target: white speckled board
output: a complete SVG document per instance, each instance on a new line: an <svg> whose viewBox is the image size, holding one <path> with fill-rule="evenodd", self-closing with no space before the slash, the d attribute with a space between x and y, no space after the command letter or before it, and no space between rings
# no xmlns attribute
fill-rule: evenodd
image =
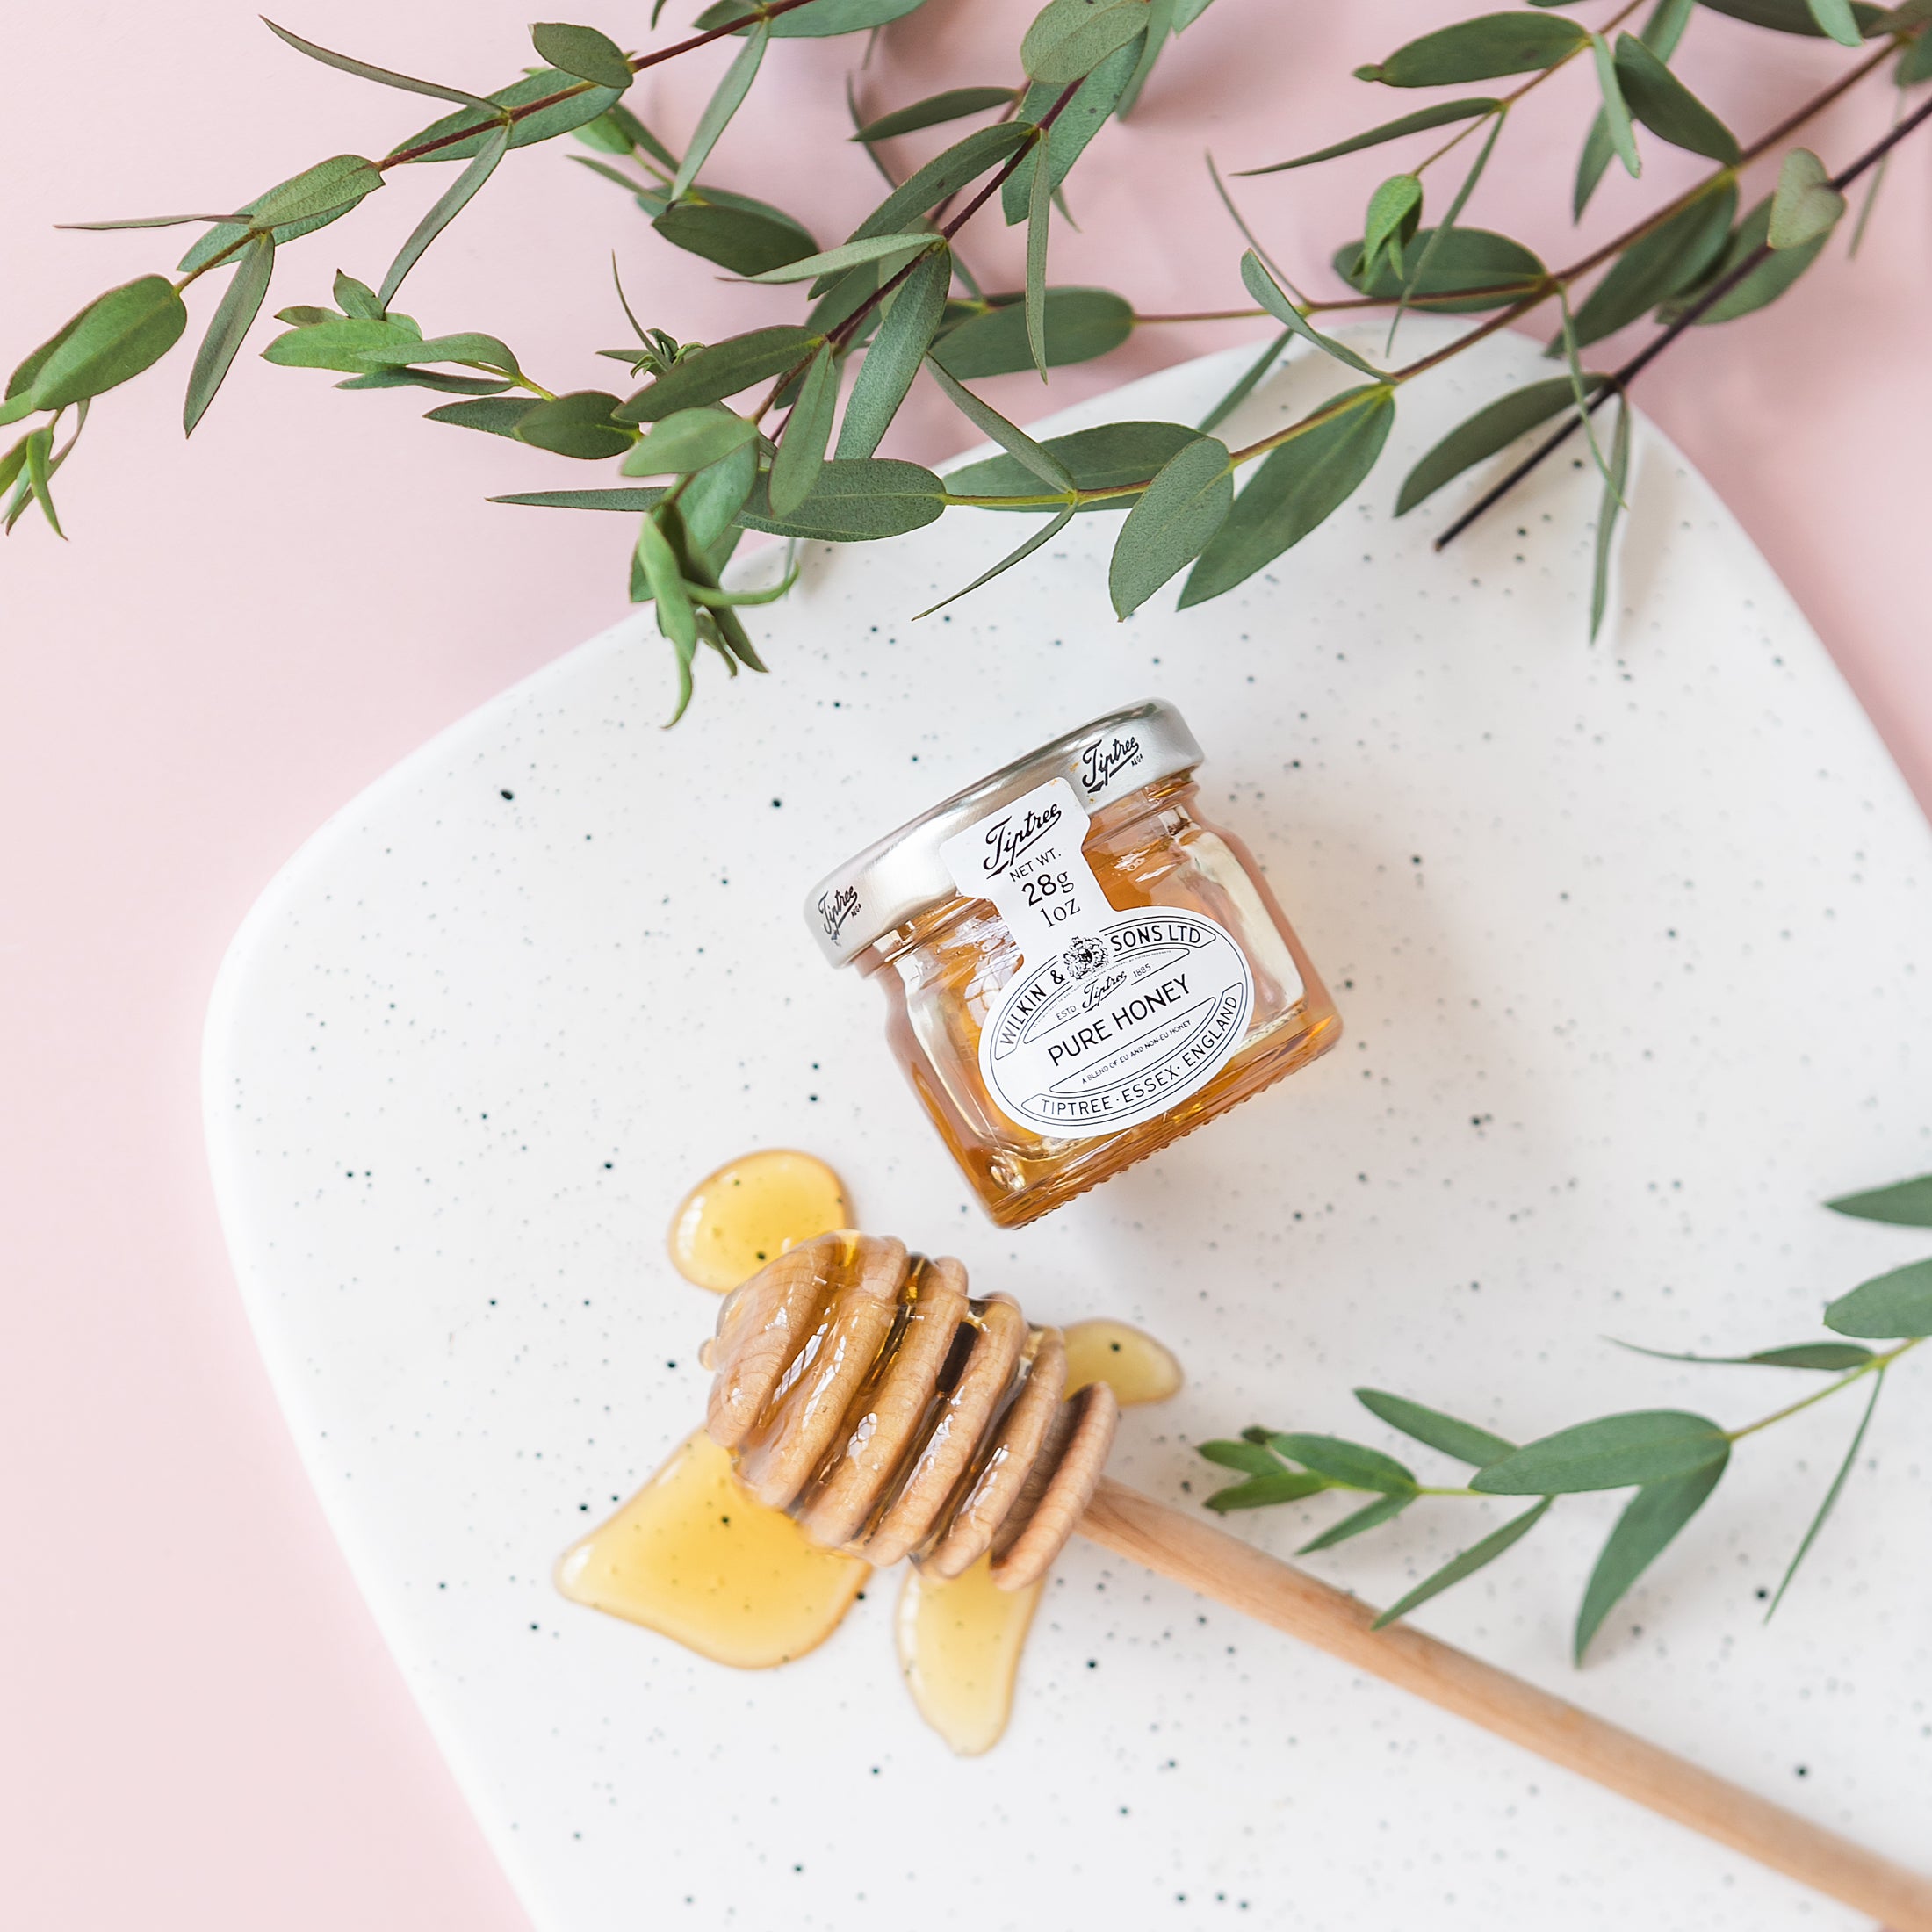
<svg viewBox="0 0 1932 1932"><path fill-rule="evenodd" d="M1259 1419L1397 1442L1351 1402L1359 1382L1403 1390L1522 1437L1623 1406L1695 1406L1742 1422L1799 1391L1775 1371L1688 1368L1617 1352L1599 1337L1725 1352L1810 1337L1822 1300L1924 1244L1821 1213L1816 1199L1928 1166L1928 828L1818 642L1722 505L1654 429L1640 429L1614 632L1584 642L1592 478L1562 464L1443 559L1427 547L1460 493L1396 523L1386 508L1409 461L1498 386L1547 372L1527 342L1501 336L1405 395L1388 457L1365 497L1233 596L1177 616L1169 593L1123 628L1106 610L1103 515L941 619L905 620L1016 541L1015 522L958 515L896 544L810 552L799 591L760 624L774 676L704 683L688 721L666 734L667 651L634 616L431 742L322 829L267 892L234 946L210 1018L205 1093L213 1161L238 1273L290 1421L350 1560L493 1842L543 1932L721 1927L1429 1926L1776 1932L1856 1919L1575 1779L1076 1542L1042 1603L1007 1741L988 1759L955 1762L917 1721L896 1677L887 1576L823 1649L782 1672L740 1676L554 1596L550 1563L694 1424L713 1301L672 1275L661 1236L688 1182L753 1144L805 1145L841 1168L868 1225L960 1257L1040 1316L1125 1316L1174 1345L1192 1380L1175 1402L1125 1418L1114 1473L1178 1503L1213 1484L1186 1444ZM1031 1229L1000 1235L978 1216L885 1055L873 990L820 964L797 905L825 866L984 769L1112 705L1159 693L1179 703L1209 752L1205 795L1257 851L1339 998L1349 1035L1318 1065ZM1427 1626L1901 1858L1932 1856L1932 1539L1925 1533L1925 1386L1881 1406L1854 1483L1774 1626L1763 1607L1856 1420L1834 1404L1747 1444L1706 1513L1616 1614L1586 1672L1568 1664L1568 1623L1618 1498L1573 1500L1509 1559L1422 1614ZM1487 1525L1504 1506L1439 1502L1310 1564L1384 1602ZM1199 415L1251 350L1163 372L1054 421ZM1252 433L1330 380L1298 362L1232 425ZM1240 1531L1287 1553L1332 1505L1248 1516Z"/></svg>

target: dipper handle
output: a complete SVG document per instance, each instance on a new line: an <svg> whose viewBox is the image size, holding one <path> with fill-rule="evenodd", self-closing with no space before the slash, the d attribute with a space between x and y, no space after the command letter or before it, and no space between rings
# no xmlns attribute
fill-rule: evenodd
<svg viewBox="0 0 1932 1932"><path fill-rule="evenodd" d="M1210 1525L1103 1476L1077 1530L1089 1540L1319 1648L1869 1914L1896 1932L1932 1932L1932 1881L1403 1623L1373 1632L1373 1608Z"/></svg>

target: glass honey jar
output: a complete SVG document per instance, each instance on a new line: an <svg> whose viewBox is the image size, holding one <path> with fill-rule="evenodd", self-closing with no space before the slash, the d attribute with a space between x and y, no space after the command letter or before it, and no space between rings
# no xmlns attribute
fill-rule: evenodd
<svg viewBox="0 0 1932 1932"><path fill-rule="evenodd" d="M1203 815L1193 774L1204 754L1178 710L1156 700L1110 714L1047 744L948 799L836 869L807 898L806 918L830 962L856 967L885 993L889 1043L939 1132L997 1225L1024 1225L1189 1132L1327 1051L1340 1038L1340 1020L1321 981L1247 850Z"/></svg>

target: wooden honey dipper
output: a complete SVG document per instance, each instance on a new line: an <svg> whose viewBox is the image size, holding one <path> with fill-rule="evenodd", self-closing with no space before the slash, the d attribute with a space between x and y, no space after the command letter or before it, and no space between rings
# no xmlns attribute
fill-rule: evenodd
<svg viewBox="0 0 1932 1932"><path fill-rule="evenodd" d="M823 1235L783 1254L727 1296L701 1360L714 1372L706 1430L733 1458L739 1481L760 1501L791 1512L811 1540L883 1566L908 1555L937 1576L954 1577L990 1550L993 1581L1012 1590L1042 1576L1073 1532L1323 1650L1875 1917L1895 1932L1932 1932L1932 1881L1404 1624L1373 1632L1374 1609L1217 1529L1103 1476L1118 1411L1111 1388L1098 1381L1066 1398L1067 1360L1058 1330L1031 1327L1009 1296L971 1298L959 1262L912 1256L898 1240L847 1232Z"/></svg>

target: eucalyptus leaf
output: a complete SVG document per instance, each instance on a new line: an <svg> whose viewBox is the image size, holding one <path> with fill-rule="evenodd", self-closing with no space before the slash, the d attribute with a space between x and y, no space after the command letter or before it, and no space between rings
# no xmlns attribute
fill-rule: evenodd
<svg viewBox="0 0 1932 1932"><path fill-rule="evenodd" d="M1766 1622L1776 1612L1802 1563L1835 1505L1856 1462L1885 1381L1885 1370L1875 1372L1871 1394L1845 1455L1820 1507L1791 1560L1766 1611Z"/></svg>
<svg viewBox="0 0 1932 1932"><path fill-rule="evenodd" d="M191 371L184 410L184 433L191 434L222 384L249 329L263 304L272 276L276 244L267 234L255 235L240 253L237 268L215 310Z"/></svg>
<svg viewBox="0 0 1932 1932"><path fill-rule="evenodd" d="M1034 138L1031 126L1010 122L973 131L912 174L868 215L848 239L854 242L902 233L925 213L1002 162ZM814 298L825 292L823 288L814 286Z"/></svg>
<svg viewBox="0 0 1932 1932"><path fill-rule="evenodd" d="M385 340L362 351L358 359L364 364L378 366L446 362L482 365L514 375L522 373L514 352L499 339L485 334L465 333L423 341Z"/></svg>
<svg viewBox="0 0 1932 1932"><path fill-rule="evenodd" d="M0 494L14 486L23 471L32 436L40 432L32 432L24 436L9 449L0 454ZM1271 1467L1280 1467L1271 1457Z"/></svg>
<svg viewBox="0 0 1932 1932"><path fill-rule="evenodd" d="M390 316L378 321L351 316L295 328L274 339L263 352L264 360L281 366L330 369L357 374L371 367L364 358L372 351L392 346L406 363L420 350L421 338L417 325L405 318Z"/></svg>
<svg viewBox="0 0 1932 1932"><path fill-rule="evenodd" d="M1619 515L1625 507L1631 437L1632 411L1627 398L1620 393L1617 396L1618 418L1604 484L1593 544L1593 571L1589 635L1593 641L1598 634L1607 609L1614 533ZM1579 407L1588 429L1588 412Z"/></svg>
<svg viewBox="0 0 1932 1932"><path fill-rule="evenodd" d="M1277 1453L1307 1467L1335 1482L1375 1490L1412 1492L1417 1488L1413 1473L1395 1459L1368 1446L1330 1435L1279 1431L1269 1435L1268 1444Z"/></svg>
<svg viewBox="0 0 1932 1932"><path fill-rule="evenodd" d="M1414 1491L1385 1494L1298 1546L1297 1554L1311 1554L1334 1546L1381 1525L1403 1512L1416 1499Z"/></svg>
<svg viewBox="0 0 1932 1932"><path fill-rule="evenodd" d="M1813 20L1824 34L1843 45L1853 47L1860 47L1862 35L1849 0L1807 0L1808 8Z"/></svg>
<svg viewBox="0 0 1932 1932"><path fill-rule="evenodd" d="M1870 1280L1828 1304L1824 1312L1824 1324L1840 1335L1874 1339L1900 1339L1932 1336L1932 1258L1912 1263Z"/></svg>
<svg viewBox="0 0 1932 1932"><path fill-rule="evenodd" d="M1030 358L1042 381L1046 380L1045 302L1052 194L1050 172L1036 169L1031 190L1027 233L1025 290L1023 314Z"/></svg>
<svg viewBox="0 0 1932 1932"><path fill-rule="evenodd" d="M1118 109L1136 69L1138 45L1130 42L1099 63L1057 113L1047 133L1045 144L1051 184L1058 190L1097 132ZM1028 219L1038 149L1024 157L1001 186L1003 214L1009 227ZM1037 122L1052 108L1064 90L1060 86L1034 83L1024 92L1016 112L1019 122Z"/></svg>
<svg viewBox="0 0 1932 1932"><path fill-rule="evenodd" d="M1376 66L1357 70L1360 77L1393 86L1409 87L1460 83L1549 68L1588 43L1585 30L1566 18L1532 13L1496 13L1463 21L1411 40Z"/></svg>
<svg viewBox="0 0 1932 1932"><path fill-rule="evenodd" d="M1606 1616L1709 1497L1724 1473L1728 1457L1722 1457L1694 1470L1640 1487L1622 1512L1592 1570L1579 1611L1573 1640L1573 1655L1578 1665Z"/></svg>
<svg viewBox="0 0 1932 1932"><path fill-rule="evenodd" d="M1240 583L1296 544L1355 494L1380 455L1395 417L1394 393L1386 385L1377 383L1347 393L1337 412L1269 452L1236 499L1230 512L1202 551L1179 599L1183 609L1208 601Z"/></svg>
<svg viewBox="0 0 1932 1932"><path fill-rule="evenodd" d="M40 504L47 523L58 537L65 537L51 493L51 464L52 431L48 428L32 431L25 438L24 454L25 478L32 499Z"/></svg>
<svg viewBox="0 0 1932 1932"><path fill-rule="evenodd" d="M1627 33L1619 36L1614 57L1616 76L1632 115L1666 142L1732 167L1738 163L1741 151L1734 135L1669 69L1662 58L1640 39Z"/></svg>
<svg viewBox="0 0 1932 1932"><path fill-rule="evenodd" d="M692 473L722 459L757 437L756 426L744 417L712 406L675 412L654 423L642 439L631 448L621 468L624 475L634 477Z"/></svg>
<svg viewBox="0 0 1932 1932"><path fill-rule="evenodd" d="M270 190L249 208L251 227L275 230L285 225L306 222L319 215L345 212L384 185L384 178L372 162L356 155L340 155L317 164Z"/></svg>
<svg viewBox="0 0 1932 1932"><path fill-rule="evenodd" d="M1415 133L1479 117L1496 111L1502 104L1493 97L1473 97L1436 104L1308 154L1263 167L1237 171L1241 177L1261 176L1318 163Z"/></svg>
<svg viewBox="0 0 1932 1932"><path fill-rule="evenodd" d="M1416 234L1423 197L1422 183L1415 175L1402 174L1382 182L1371 196L1366 216L1360 272L1372 277L1385 254L1398 278L1403 278L1404 243Z"/></svg>
<svg viewBox="0 0 1932 1932"><path fill-rule="evenodd" d="M641 526L637 551L656 603L660 629L688 652L696 642L696 615L690 600L685 590L674 552L654 516L645 516ZM679 705L680 716L688 700L688 693Z"/></svg>
<svg viewBox="0 0 1932 1932"><path fill-rule="evenodd" d="M1699 0L1700 4L1711 10L1764 28L1791 34L1824 37L1824 32L1806 0ZM1882 9L1854 1L1850 10L1856 27L1864 33L1876 30L1883 17Z"/></svg>
<svg viewBox="0 0 1932 1932"><path fill-rule="evenodd" d="M1179 0L1150 0L1147 25L1139 43L1128 43L1135 54L1129 76L1119 97L1114 112L1123 119L1132 112L1167 42L1174 32Z"/></svg>
<svg viewBox="0 0 1932 1932"><path fill-rule="evenodd" d="M1003 446L1021 465L1049 487L1072 491L1075 487L1071 474L1057 457L954 379L935 364L932 370L934 379L954 404L977 427Z"/></svg>
<svg viewBox="0 0 1932 1932"><path fill-rule="evenodd" d="M1395 515L1404 515L1458 475L1508 446L1524 434L1575 404L1575 392L1570 378L1564 376L1531 384L1503 395L1460 424L1425 454L1405 478L1396 500ZM1590 374L1584 378L1587 390L1600 386L1603 377Z"/></svg>
<svg viewBox="0 0 1932 1932"><path fill-rule="evenodd" d="M587 83L559 69L544 68L491 94L481 104L490 116L486 121L468 112L451 115L422 129L390 151L400 154L458 134L465 136L420 157L422 163L474 158L502 124L504 111L528 110L536 102L549 101L551 105L522 114L511 123L508 146L517 149L580 128L618 106L618 90Z"/></svg>
<svg viewBox="0 0 1932 1932"><path fill-rule="evenodd" d="M761 483L754 487L740 518L748 527L772 534L836 542L871 541L907 533L937 519L945 509L944 487L933 472L912 463L876 458L825 462L810 494L794 511L782 517L772 514Z"/></svg>
<svg viewBox="0 0 1932 1932"><path fill-rule="evenodd" d="M1023 294L982 298L989 306L964 311L964 318L947 328L934 345L931 357L960 380L976 379L1030 369L1034 366L1027 342ZM1045 357L1048 366L1061 366L1092 359L1121 345L1132 333L1135 320L1131 305L1113 291L1092 287L1047 287L1043 294L1042 316Z"/></svg>
<svg viewBox="0 0 1932 1932"><path fill-rule="evenodd" d="M427 412L424 420L457 426L512 438L522 418L537 404L537 398L507 397L466 400L443 406Z"/></svg>
<svg viewBox="0 0 1932 1932"><path fill-rule="evenodd" d="M1112 54L1140 38L1146 29L1149 11L1144 0L1050 0L1029 26L1020 47L1021 66L1030 79L1063 87L1088 75Z"/></svg>
<svg viewBox="0 0 1932 1932"><path fill-rule="evenodd" d="M442 371L407 367L375 369L334 385L339 390L360 391L406 387L418 387L456 395L489 397L501 394L512 386L507 379L461 377Z"/></svg>
<svg viewBox="0 0 1932 1932"><path fill-rule="evenodd" d="M915 614L915 621L928 616L976 590L1025 559L1061 533L1075 515L1075 508L1071 504L1051 520L960 590Z"/></svg>
<svg viewBox="0 0 1932 1932"><path fill-rule="evenodd" d="M808 256L747 278L761 285L784 285L835 274L862 264L898 262L907 256L937 247L935 237L925 232L867 238L847 242L827 250Z"/></svg>
<svg viewBox="0 0 1932 1932"><path fill-rule="evenodd" d="M620 422L655 422L676 410L720 400L759 382L775 378L810 358L822 344L823 337L798 325L778 325L749 332L688 353L655 381L621 405L616 415Z"/></svg>
<svg viewBox="0 0 1932 1932"><path fill-rule="evenodd" d="M1769 306L1784 294L1818 258L1829 241L1828 233L1805 243L1770 252L1696 320L1698 327L1717 326ZM1745 215L1702 283L1706 286L1724 280L1766 247L1772 202L1768 197ZM1686 302L1697 295L1696 287L1683 291ZM1672 320L1672 310L1666 308L1662 320Z"/></svg>
<svg viewBox="0 0 1932 1932"><path fill-rule="evenodd" d="M100 394L144 371L169 351L184 331L188 315L179 295L164 277L150 275L117 287L88 304L52 338L18 365L7 386L6 396L30 395L32 408L55 409Z"/></svg>
<svg viewBox="0 0 1932 1932"><path fill-rule="evenodd" d="M1012 105L1014 92L1008 87L953 88L879 117L861 126L850 138L854 141L870 144L981 112Z"/></svg>
<svg viewBox="0 0 1932 1932"><path fill-rule="evenodd" d="M538 23L530 28L536 52L554 69L621 91L628 88L633 77L628 60L616 43L598 29L558 23Z"/></svg>
<svg viewBox="0 0 1932 1932"><path fill-rule="evenodd" d="M1737 203L1737 187L1728 177L1721 177L1675 215L1624 251L1575 312L1573 324L1579 347L1608 336L1696 282L1724 250ZM1561 342L1553 339L1548 353L1557 354Z"/></svg>
<svg viewBox="0 0 1932 1932"><path fill-rule="evenodd" d="M1359 1388L1353 1391L1358 1400L1375 1416L1393 1428L1453 1459L1479 1467L1512 1453L1517 1445L1488 1431L1398 1395L1372 1388Z"/></svg>
<svg viewBox="0 0 1932 1932"><path fill-rule="evenodd" d="M1109 564L1109 594L1117 614L1124 619L1202 551L1227 516L1234 501L1229 451L1212 437L1194 436L1164 465L1133 505L1117 537Z"/></svg>
<svg viewBox="0 0 1932 1932"><path fill-rule="evenodd" d="M1845 1216L1893 1225L1932 1228L1932 1173L1875 1189L1839 1196L1824 1203L1829 1210Z"/></svg>
<svg viewBox="0 0 1932 1932"><path fill-rule="evenodd" d="M1212 432L1246 400L1267 373L1272 370L1284 350L1299 332L1285 328L1281 334L1268 342L1248 368L1203 417L1197 427L1201 433Z"/></svg>
<svg viewBox="0 0 1932 1932"><path fill-rule="evenodd" d="M1454 1557L1375 1618L1370 1628L1378 1631L1402 1618L1420 1605L1497 1559L1535 1526L1554 1503L1554 1497L1546 1497Z"/></svg>
<svg viewBox="0 0 1932 1932"><path fill-rule="evenodd" d="M924 0L812 0L812 4L778 16L768 23L773 38L805 38L829 37L873 30L906 16L924 4ZM750 10L743 0L717 0L693 22L699 30L710 30L743 17Z"/></svg>
<svg viewBox="0 0 1932 1932"><path fill-rule="evenodd" d="M667 493L665 486L642 487L588 489L520 493L487 499L494 503L518 506L633 513L651 508Z"/></svg>
<svg viewBox="0 0 1932 1932"><path fill-rule="evenodd" d="M667 169L675 171L676 157L621 99L599 115L573 129L579 140L602 151L618 154L643 152Z"/></svg>
<svg viewBox="0 0 1932 1932"><path fill-rule="evenodd" d="M385 315L384 306L373 290L356 278L338 270L334 279L333 290L337 305L348 317L357 319L379 319ZM414 322L401 318L413 333L419 333Z"/></svg>
<svg viewBox="0 0 1932 1932"><path fill-rule="evenodd" d="M1301 1500L1328 1487L1319 1477L1296 1471L1282 1470L1277 1474L1255 1475L1247 1481L1215 1492L1205 1499L1205 1507L1221 1513L1239 1510L1272 1506Z"/></svg>
<svg viewBox="0 0 1932 1932"><path fill-rule="evenodd" d="M1509 237L1486 230L1458 227L1431 253L1427 270L1407 292L1411 304L1419 297L1451 299L1429 300L1430 310L1441 314L1473 313L1502 307L1546 285L1548 271L1534 252ZM1361 242L1344 245L1332 258L1337 271L1360 292L1391 301L1403 297L1404 281L1385 260L1372 275L1363 273ZM1424 227L1413 239L1417 245L1429 249L1434 231Z"/></svg>
<svg viewBox="0 0 1932 1932"><path fill-rule="evenodd" d="M839 368L829 344L816 354L784 425L770 472L768 497L774 515L789 516L810 493L824 463L839 399Z"/></svg>
<svg viewBox="0 0 1932 1932"><path fill-rule="evenodd" d="M482 144L475 156L415 227L392 263L378 292L378 304L386 308L421 256L486 183L507 151L510 130L501 125Z"/></svg>
<svg viewBox="0 0 1932 1932"><path fill-rule="evenodd" d="M489 104L473 94L438 83L429 82L378 67L323 47L288 31L264 18L263 23L279 40L313 60L353 76L375 82L385 86L462 104L472 109L489 111Z"/></svg>
<svg viewBox="0 0 1932 1932"><path fill-rule="evenodd" d="M792 263L818 251L818 243L808 229L782 210L753 198L710 187L695 189L657 217L652 225L658 234L674 245L747 278Z"/></svg>
<svg viewBox="0 0 1932 1932"><path fill-rule="evenodd" d="M891 297L874 342L866 353L847 402L835 453L841 461L871 457L908 392L938 328L943 313L951 270L949 254L943 247L918 263Z"/></svg>
<svg viewBox="0 0 1932 1932"><path fill-rule="evenodd" d="M1208 1461L1255 1476L1266 1476L1282 1473L1284 1465L1266 1446L1243 1440L1212 1440L1195 1445L1196 1453Z"/></svg>
<svg viewBox="0 0 1932 1932"><path fill-rule="evenodd" d="M668 191L674 203L689 189L715 146L746 97L760 68L770 36L768 24L762 21L748 33L744 45L711 95L691 136Z"/></svg>
<svg viewBox="0 0 1932 1932"><path fill-rule="evenodd" d="M1743 1355L1719 1357L1654 1350L1621 1342L1617 1345L1654 1359L1717 1366L1766 1366L1799 1370L1842 1371L1856 1368L1872 1359L1872 1350L1848 1343L1812 1343L1783 1346Z"/></svg>
<svg viewBox="0 0 1932 1932"><path fill-rule="evenodd" d="M1588 37L1602 101L1601 112L1612 151L1624 164L1626 173L1634 178L1641 174L1641 165L1632 127L1631 112L1624 97L1615 58L1609 45L1601 34L1593 32Z"/></svg>
<svg viewBox="0 0 1932 1932"><path fill-rule="evenodd" d="M516 440L551 452L582 460L601 460L631 450L633 437L611 419L618 398L605 392L585 391L562 394L551 400L540 401L523 416L515 429Z"/></svg>
<svg viewBox="0 0 1932 1932"><path fill-rule="evenodd" d="M698 472L687 481L679 502L684 530L692 544L703 552L714 574L720 569L743 531L736 522L749 497L757 476L757 445L748 443Z"/></svg>
<svg viewBox="0 0 1932 1932"><path fill-rule="evenodd" d="M1186 425L1157 422L1108 422L1046 441L1040 446L1063 465L1082 491L1117 488L1154 477L1182 450L1196 441L1199 432ZM1040 497L1039 479L1013 456L1003 455L957 468L948 473L947 487L956 497ZM1123 496L1083 506L1085 510L1125 509L1136 499ZM1055 508L1035 502L1020 507L1033 509Z"/></svg>
<svg viewBox="0 0 1932 1932"><path fill-rule="evenodd" d="M1844 213L1847 201L1831 184L1829 173L1815 153L1799 147L1784 155L1767 227L1766 243L1776 251L1794 249L1827 237Z"/></svg>
<svg viewBox="0 0 1932 1932"><path fill-rule="evenodd" d="M1728 1439L1719 1426L1704 1417L1679 1411L1658 1410L1618 1414L1580 1424L1535 1441L1480 1469L1469 1487L1484 1494L1548 1495L1616 1489L1657 1482L1720 1462L1729 1454Z"/></svg>

